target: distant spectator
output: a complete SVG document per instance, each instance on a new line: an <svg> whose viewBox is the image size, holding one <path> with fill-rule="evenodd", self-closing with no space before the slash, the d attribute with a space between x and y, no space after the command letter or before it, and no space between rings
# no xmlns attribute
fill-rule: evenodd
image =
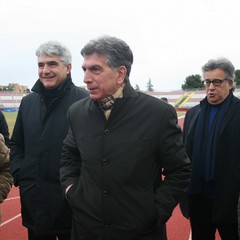
<svg viewBox="0 0 240 240"><path fill-rule="evenodd" d="M162 100L168 103L168 99L165 97L161 97L161 101Z"/></svg>

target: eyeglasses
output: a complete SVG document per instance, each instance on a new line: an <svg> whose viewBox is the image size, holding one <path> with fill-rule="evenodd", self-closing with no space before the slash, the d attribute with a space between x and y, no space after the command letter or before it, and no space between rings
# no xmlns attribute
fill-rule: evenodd
<svg viewBox="0 0 240 240"><path fill-rule="evenodd" d="M222 85L220 84L224 83L222 82L228 79L222 79L224 80L219 79L215 79L211 80L207 79L202 81L204 84L204 85L209 87L211 83L215 86L217 87Z"/></svg>

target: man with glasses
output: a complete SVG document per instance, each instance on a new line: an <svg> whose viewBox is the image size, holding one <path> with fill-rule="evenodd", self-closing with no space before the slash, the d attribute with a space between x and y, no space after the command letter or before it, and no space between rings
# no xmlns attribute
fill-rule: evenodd
<svg viewBox="0 0 240 240"><path fill-rule="evenodd" d="M191 181L188 188L188 212L184 212L190 219L192 231L192 240L214 240L217 229L222 240L238 240L237 213L237 204L239 192L240 180L240 153L239 149L240 143L240 100L233 95L235 69L232 63L227 59L221 58L216 60L209 60L202 68L206 93L206 97L196 106L188 110L185 119L183 131L183 137L186 149L192 163L192 174Z"/></svg>

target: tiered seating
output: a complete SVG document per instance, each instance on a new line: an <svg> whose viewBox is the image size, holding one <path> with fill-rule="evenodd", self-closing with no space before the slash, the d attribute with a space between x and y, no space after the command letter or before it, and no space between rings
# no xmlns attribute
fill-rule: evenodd
<svg viewBox="0 0 240 240"><path fill-rule="evenodd" d="M233 92L236 97L240 98L240 88L236 88L234 92Z"/></svg>
<svg viewBox="0 0 240 240"><path fill-rule="evenodd" d="M10 109L15 108L13 109L19 108L19 106L23 96L25 96L26 95L22 93L12 92L4 91L0 91L0 108L4 110L6 109Z"/></svg>
<svg viewBox="0 0 240 240"><path fill-rule="evenodd" d="M182 108L184 109L192 107L199 103L206 95L206 94L205 90L186 91L180 90L175 90L177 91L159 92L146 92L146 94L159 98L167 98L169 104L170 104L177 108ZM27 95L26 94L14 92L0 91L0 108L6 110L4 109L9 109L13 108L15 109L19 108L19 106L23 96ZM236 88L234 92L234 95L239 98L240 98L240 88Z"/></svg>
<svg viewBox="0 0 240 240"><path fill-rule="evenodd" d="M193 94L190 99L181 106L181 107L185 108L189 108L194 106L200 102L206 95L206 91L204 90L197 90L193 92Z"/></svg>
<svg viewBox="0 0 240 240"><path fill-rule="evenodd" d="M169 104L173 105L174 107L179 108L187 109L194 106L200 102L206 95L206 91L205 90L201 90L189 91L177 90L179 91L160 92L147 92L147 94L159 98L166 97L168 100ZM236 88L234 92L233 92L236 97L240 98L240 88Z"/></svg>
<svg viewBox="0 0 240 240"><path fill-rule="evenodd" d="M164 97L168 99L168 103L174 106L177 101L183 96L185 92L182 90L177 90L177 91L161 92L147 92L147 94L158 98L160 99L160 98Z"/></svg>

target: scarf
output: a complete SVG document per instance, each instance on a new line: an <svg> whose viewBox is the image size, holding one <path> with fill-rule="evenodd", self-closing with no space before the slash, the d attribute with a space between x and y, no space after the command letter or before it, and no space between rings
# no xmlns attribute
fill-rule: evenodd
<svg viewBox="0 0 240 240"><path fill-rule="evenodd" d="M200 104L200 110L197 122L195 131L193 148L192 165L192 175L191 182L189 188L189 193L195 194L208 195L212 195L214 186L213 186L215 175L215 171L216 153L217 153L220 141L220 135L219 135L224 117L232 100L233 94L231 91L229 95L221 104L214 106L209 104L206 97Z"/></svg>
<svg viewBox="0 0 240 240"><path fill-rule="evenodd" d="M118 89L113 95L100 100L98 100L96 101L100 109L103 111L106 118L107 119L108 119L114 104L115 100L118 98L122 98L123 96L123 89L125 85L124 83L122 86L118 88Z"/></svg>
<svg viewBox="0 0 240 240"><path fill-rule="evenodd" d="M113 106L115 99L113 96L108 96L110 97L107 97L101 100L96 101L100 109L104 112L108 110L111 110Z"/></svg>

